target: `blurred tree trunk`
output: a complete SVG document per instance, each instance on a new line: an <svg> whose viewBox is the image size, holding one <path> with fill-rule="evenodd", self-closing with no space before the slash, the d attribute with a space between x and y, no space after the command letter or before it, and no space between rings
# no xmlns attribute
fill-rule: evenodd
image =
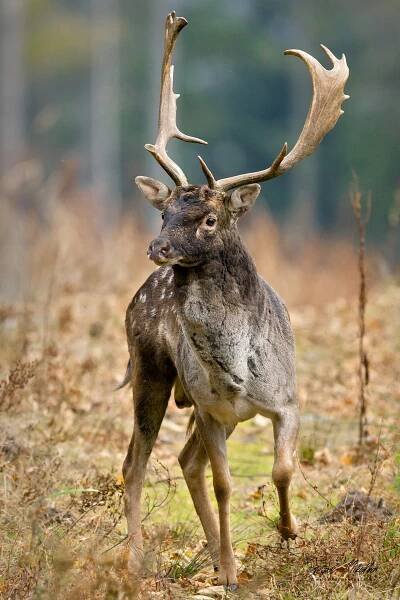
<svg viewBox="0 0 400 600"><path fill-rule="evenodd" d="M16 164L23 157L24 143L24 79L23 56L24 32L24 0L0 0L0 175L4 174L8 169Z"/></svg>
<svg viewBox="0 0 400 600"><path fill-rule="evenodd" d="M24 33L24 0L0 0L0 178L6 174L19 162L23 159L25 135L24 68L23 61ZM2 301L11 302L21 298L26 286L26 256L24 220L18 218L18 208L12 202L3 202L1 206L0 222L1 226L0 230L1 246L0 258L1 288L0 297ZM15 200L18 205L18 196Z"/></svg>
<svg viewBox="0 0 400 600"><path fill-rule="evenodd" d="M107 0L91 0L92 59L91 76L91 127L90 140L91 172L92 182L99 208L98 217L102 226L114 222L121 210L120 189L120 128L119 124L120 102L120 60L119 1L111 2Z"/></svg>

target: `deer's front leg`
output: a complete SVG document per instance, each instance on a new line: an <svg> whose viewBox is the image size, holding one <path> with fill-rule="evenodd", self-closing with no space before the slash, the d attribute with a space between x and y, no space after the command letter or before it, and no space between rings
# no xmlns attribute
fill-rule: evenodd
<svg viewBox="0 0 400 600"><path fill-rule="evenodd" d="M196 422L206 450L209 457L213 476L213 482L214 490L218 505L220 532L220 559L219 582L227 587L229 590L234 591L237 587L237 576L235 560L232 547L230 531L230 505L231 485L229 467L227 458L226 437L226 432L225 427L218 422L210 415L204 412L196 411Z"/></svg>
<svg viewBox="0 0 400 600"><path fill-rule="evenodd" d="M143 540L141 526L141 517L140 504L143 485L148 461L167 407L171 386L168 382L151 382L137 372L136 379L133 383L134 409L134 430L123 467L123 473L125 484L125 512L128 528L129 562L129 567L132 573L138 575L142 567L143 557Z"/></svg>
<svg viewBox="0 0 400 600"><path fill-rule="evenodd" d="M213 563L215 571L219 566L219 530L214 511L211 504L207 489L205 475L205 470L209 460L208 455L205 449L199 432L195 430L187 441L178 458L180 464L197 513L201 522L206 536L208 547Z"/></svg>
<svg viewBox="0 0 400 600"><path fill-rule="evenodd" d="M206 485L205 472L209 459L199 432L195 429L186 443L179 456L179 462L182 468L184 476L196 510L202 524L207 540L208 546L215 570L219 570L219 529L210 500ZM234 427L229 427L226 431L226 439L232 432Z"/></svg>

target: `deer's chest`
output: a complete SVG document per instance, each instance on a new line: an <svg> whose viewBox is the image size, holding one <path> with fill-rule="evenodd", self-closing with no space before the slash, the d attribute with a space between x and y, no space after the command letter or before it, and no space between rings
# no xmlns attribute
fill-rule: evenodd
<svg viewBox="0 0 400 600"><path fill-rule="evenodd" d="M233 424L250 418L259 412L268 416L274 412L277 406L293 395L294 377L294 364L291 339L286 339L281 330L264 310L256 314L237 305L233 307L221 302L212 301L206 302L192 297L185 305L179 316L181 334L176 350L176 361L179 374L187 391L198 406L210 413L218 420L226 424Z"/></svg>
<svg viewBox="0 0 400 600"><path fill-rule="evenodd" d="M191 300L186 306L181 321L182 332L177 350L177 366L185 386L195 403L222 422L232 424L248 419L255 414L254 408L248 400L248 367L247 360L251 343L251 333L247 316L240 310L233 312L227 310L226 306L211 302L207 304Z"/></svg>

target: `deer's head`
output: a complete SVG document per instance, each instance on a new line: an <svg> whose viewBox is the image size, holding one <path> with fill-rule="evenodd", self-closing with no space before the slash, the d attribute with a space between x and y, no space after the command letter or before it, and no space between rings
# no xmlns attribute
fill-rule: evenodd
<svg viewBox="0 0 400 600"><path fill-rule="evenodd" d="M173 190L155 179L139 176L135 181L145 196L163 214L163 225L159 236L150 244L148 256L158 264L180 264L184 266L192 266L203 262L223 245L224 238L235 225L238 218L253 205L260 191L260 183L283 174L315 150L324 137L335 125L343 111L340 104L350 96L344 95L344 87L349 74L345 56L339 60L329 49L321 45L333 65L331 70L326 69L314 58L302 50L286 50L285 54L297 56L307 65L312 80L313 96L303 129L296 143L290 153L286 142L270 166L263 170L216 180L203 159L198 157L208 185L190 185L183 171L168 155L166 149L169 140L174 137L183 141L206 144L204 140L182 133L176 125L176 100L180 96L173 91L173 66L171 62L173 50L179 33L187 24L186 20L172 12L167 16L165 28L165 43L161 77L158 135L155 144L146 144L145 148L151 153L176 184Z"/></svg>
<svg viewBox="0 0 400 600"><path fill-rule="evenodd" d="M163 184L150 178L141 177L136 179L140 188L150 202L162 212L162 228L158 237L151 242L148 251L148 256L157 264L179 264L183 266L195 266L216 255L222 250L227 237L238 217L246 211L254 202L260 191L260 186L256 184L250 184L234 190L229 195L205 185L201 186L178 186L172 191Z"/></svg>

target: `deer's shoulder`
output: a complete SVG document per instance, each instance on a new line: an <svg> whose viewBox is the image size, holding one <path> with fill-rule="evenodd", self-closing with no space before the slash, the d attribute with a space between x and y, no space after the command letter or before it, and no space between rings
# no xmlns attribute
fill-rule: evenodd
<svg viewBox="0 0 400 600"><path fill-rule="evenodd" d="M259 275L260 286L263 291L263 311L270 330L271 332L276 331L280 336L285 338L290 344L293 344L293 336L289 313L285 303L273 287L260 276Z"/></svg>
<svg viewBox="0 0 400 600"><path fill-rule="evenodd" d="M159 330L163 328L163 323L169 322L174 315L176 310L174 296L174 290L173 281L174 275L172 267L168 266L163 266L153 272L136 292L129 305L126 314L126 327L128 335L133 339L146 337L146 339L152 338L157 341Z"/></svg>

